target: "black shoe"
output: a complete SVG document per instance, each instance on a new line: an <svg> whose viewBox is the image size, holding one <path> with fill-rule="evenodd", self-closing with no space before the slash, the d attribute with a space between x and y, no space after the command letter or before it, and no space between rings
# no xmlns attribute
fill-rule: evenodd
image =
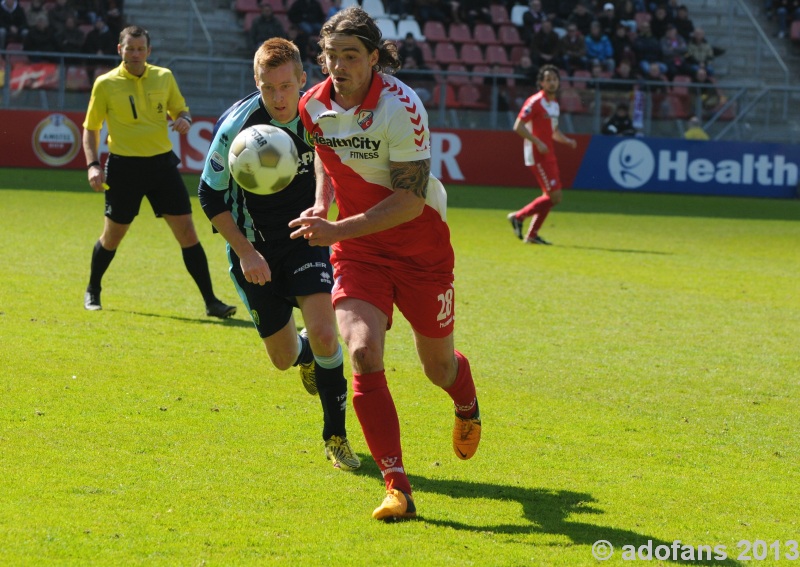
<svg viewBox="0 0 800 567"><path fill-rule="evenodd" d="M517 219L514 213L508 213L507 217L511 224L512 228L518 239L523 240L522 228L523 230L523 222Z"/></svg>
<svg viewBox="0 0 800 567"><path fill-rule="evenodd" d="M224 304L221 300L216 299L206 304L206 315L224 319L231 317L235 314L237 309L236 306Z"/></svg>
<svg viewBox="0 0 800 567"><path fill-rule="evenodd" d="M548 241L537 235L535 237L526 239L525 242L529 244L551 245L552 243Z"/></svg>
<svg viewBox="0 0 800 567"><path fill-rule="evenodd" d="M97 292L86 290L84 298L84 306L86 310L94 311L97 310L102 310L100 299L100 293L98 290Z"/></svg>

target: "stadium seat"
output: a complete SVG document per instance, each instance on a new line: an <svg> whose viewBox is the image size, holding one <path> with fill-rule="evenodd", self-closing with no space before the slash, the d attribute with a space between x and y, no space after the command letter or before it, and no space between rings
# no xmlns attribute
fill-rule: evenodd
<svg viewBox="0 0 800 567"><path fill-rule="evenodd" d="M511 22L508 12L504 4L492 3L489 7L493 25L497 26L501 26L506 24L510 24Z"/></svg>
<svg viewBox="0 0 800 567"><path fill-rule="evenodd" d="M500 45L490 45L486 47L485 57L486 63L490 65L496 64L508 66L510 63L505 48Z"/></svg>
<svg viewBox="0 0 800 567"><path fill-rule="evenodd" d="M374 18L379 18L387 16L382 0L363 0L361 7L371 16Z"/></svg>
<svg viewBox="0 0 800 567"><path fill-rule="evenodd" d="M455 88L450 84L445 84L444 86L445 108L458 108L459 105L457 100ZM431 106L436 107L440 106L442 94L441 84L438 84L434 87L431 102Z"/></svg>
<svg viewBox="0 0 800 567"><path fill-rule="evenodd" d="M246 13L243 22L243 29L245 32L249 32L251 28L253 23L256 19L260 17L260 13L254 12Z"/></svg>
<svg viewBox="0 0 800 567"><path fill-rule="evenodd" d="M428 66L435 61L432 47L428 42L425 41L416 43L420 49L421 49L425 65ZM405 37L405 35L402 36Z"/></svg>
<svg viewBox="0 0 800 567"><path fill-rule="evenodd" d="M529 47L522 45L515 45L510 48L510 52L509 57L510 61L513 65L517 65L524 54L525 55L530 56L530 51Z"/></svg>
<svg viewBox="0 0 800 567"><path fill-rule="evenodd" d="M475 65L472 69L473 74L471 78L471 82L481 85L484 84L484 80L487 74L491 74L492 70L490 66L483 64L479 65Z"/></svg>
<svg viewBox="0 0 800 567"><path fill-rule="evenodd" d="M400 38L405 38L408 33L411 33L418 42L423 42L427 40L420 28L419 24L414 18L408 18L397 21L397 31Z"/></svg>
<svg viewBox="0 0 800 567"><path fill-rule="evenodd" d="M574 88L562 88L559 99L560 110L567 113L585 113L586 110L579 94Z"/></svg>
<svg viewBox="0 0 800 567"><path fill-rule="evenodd" d="M65 86L66 90L84 92L90 90L91 86L88 74L84 66L73 65L66 68Z"/></svg>
<svg viewBox="0 0 800 567"><path fill-rule="evenodd" d="M676 95L683 96L688 96L689 94L688 84L692 82L691 76L686 75L675 75L673 79L672 93Z"/></svg>
<svg viewBox="0 0 800 567"><path fill-rule="evenodd" d="M520 36L518 29L514 25L507 24L499 27L498 32L498 38L501 43L507 47L523 46L525 45Z"/></svg>
<svg viewBox="0 0 800 567"><path fill-rule="evenodd" d="M487 110L490 105L482 100L482 91L477 85L470 83L466 83L459 86L457 96L457 100L459 107L467 109L483 110Z"/></svg>
<svg viewBox="0 0 800 567"><path fill-rule="evenodd" d="M529 11L528 5L524 4L518 4L513 6L511 10L510 17L511 23L516 26L521 27L524 25L523 18L524 13Z"/></svg>
<svg viewBox="0 0 800 567"><path fill-rule="evenodd" d="M436 21L426 21L422 29L422 32L427 41L434 43L449 41L444 25L440 22Z"/></svg>
<svg viewBox="0 0 800 567"><path fill-rule="evenodd" d="M592 76L590 72L582 69L579 69L574 71L571 82L573 87L577 89L587 89L587 81L591 80Z"/></svg>
<svg viewBox="0 0 800 567"><path fill-rule="evenodd" d="M453 23L449 25L448 35L450 41L457 44L462 44L475 43L475 40L469 27L466 23Z"/></svg>
<svg viewBox="0 0 800 567"><path fill-rule="evenodd" d="M234 10L240 14L244 14L252 12L260 13L260 8L258 0L235 0L234 5Z"/></svg>
<svg viewBox="0 0 800 567"><path fill-rule="evenodd" d="M470 82L470 76L467 68L465 65L458 63L447 65L448 76L447 74L447 82L451 84L464 84Z"/></svg>
<svg viewBox="0 0 800 567"><path fill-rule="evenodd" d="M394 20L388 17L376 17L374 19L381 32L383 39L392 40L400 39Z"/></svg>
<svg viewBox="0 0 800 567"><path fill-rule="evenodd" d="M22 43L16 42L8 42L6 46L7 53L6 55L7 59L12 65L16 63L28 63L29 61L28 56L24 52L24 47Z"/></svg>
<svg viewBox="0 0 800 567"><path fill-rule="evenodd" d="M460 53L460 57L464 64L472 66L477 65L481 65L485 63L483 53L480 47L476 44L466 44L461 46Z"/></svg>
<svg viewBox="0 0 800 567"><path fill-rule="evenodd" d="M480 23L475 25L473 32L474 40L482 46L500 45L500 41L498 39L494 29L491 25Z"/></svg>
<svg viewBox="0 0 800 567"><path fill-rule="evenodd" d="M796 43L800 42L800 20L796 20L792 22L790 30L790 39Z"/></svg>
<svg viewBox="0 0 800 567"><path fill-rule="evenodd" d="M454 45L448 42L441 42L436 44L434 51L434 60L441 65L447 65L455 63L462 63Z"/></svg>

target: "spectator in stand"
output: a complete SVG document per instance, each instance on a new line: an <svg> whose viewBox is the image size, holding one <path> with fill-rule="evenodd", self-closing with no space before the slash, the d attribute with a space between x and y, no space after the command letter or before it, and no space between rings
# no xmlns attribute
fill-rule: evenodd
<svg viewBox="0 0 800 567"><path fill-rule="evenodd" d="M24 42L24 39L28 32L29 28L25 12L19 4L17 0L0 0L0 48L4 49L9 42Z"/></svg>
<svg viewBox="0 0 800 567"><path fill-rule="evenodd" d="M614 34L617 27L620 23L620 19L616 14L614 3L606 2L603 6L603 11L597 18L601 25L604 34L611 38Z"/></svg>
<svg viewBox="0 0 800 567"><path fill-rule="evenodd" d="M57 34L58 51L66 53L79 53L82 51L84 42L84 34L79 28L75 17L69 17L65 22L65 26L63 30ZM75 59L66 59L67 64L76 64L81 60Z"/></svg>
<svg viewBox="0 0 800 567"><path fill-rule="evenodd" d="M294 0L287 13L289 20L310 36L318 35L325 20L325 15L321 6L318 0Z"/></svg>
<svg viewBox="0 0 800 567"><path fill-rule="evenodd" d="M651 33L659 40L665 35L668 25L672 24L673 22L667 11L666 6L659 4L656 8L650 22Z"/></svg>
<svg viewBox="0 0 800 567"><path fill-rule="evenodd" d="M642 74L645 75L650 72L650 64L655 63L659 65L662 74L667 73L667 66L662 60L662 54L660 41L651 33L650 24L646 21L642 21L639 26L637 36L634 42L634 50L636 55L636 59Z"/></svg>
<svg viewBox="0 0 800 567"><path fill-rule="evenodd" d="M667 109L661 107L666 100L666 96L669 91L669 83L667 77L661 71L661 67L653 61L648 68L648 73L642 77L647 83L645 87L650 94L652 98L654 113L663 116L669 115Z"/></svg>
<svg viewBox="0 0 800 567"><path fill-rule="evenodd" d="M661 40L662 57L668 67L667 74L671 80L677 74L684 74L688 73L688 67L685 62L685 58L687 51L687 46L685 40L679 35L675 26L670 24L667 29L665 36Z"/></svg>
<svg viewBox="0 0 800 567"><path fill-rule="evenodd" d="M693 32L691 41L687 45L686 63L688 63L690 74L696 73L697 69L701 67L705 68L709 76L714 74L713 68L711 64L714 58L714 49L705 39L704 30L698 26Z"/></svg>
<svg viewBox="0 0 800 567"><path fill-rule="evenodd" d="M567 34L560 39L559 51L561 56L561 63L559 66L567 71L571 75L577 70L586 68L587 64L587 50L585 40L583 36L578 29L576 24L570 23L567 28Z"/></svg>
<svg viewBox="0 0 800 567"><path fill-rule="evenodd" d="M127 25L125 18L122 12L122 2L118 3L114 0L109 0L106 8L104 12L104 18L107 24L114 35L117 36Z"/></svg>
<svg viewBox="0 0 800 567"><path fill-rule="evenodd" d="M305 66L308 64L313 64L314 60L308 57L308 45L311 40L310 36L299 27L291 22L287 31L287 38L295 44L300 51ZM309 80L309 84L316 84L310 82Z"/></svg>
<svg viewBox="0 0 800 567"><path fill-rule="evenodd" d="M515 75L520 75L522 78L517 79L516 84L520 86L532 86L536 84L538 69L533 63L530 55L526 53L521 56L518 62L514 67L513 71Z"/></svg>
<svg viewBox="0 0 800 567"><path fill-rule="evenodd" d="M613 48L611 42L607 36L603 34L600 22L596 20L591 22L589 35L585 38L586 50L586 57L591 62L598 62L608 71L612 73L616 66Z"/></svg>
<svg viewBox="0 0 800 567"><path fill-rule="evenodd" d="M609 85L609 89L614 91L630 93L633 89L634 84L631 82L637 78L633 72L634 67L623 60L618 66L610 78L615 81Z"/></svg>
<svg viewBox="0 0 800 567"><path fill-rule="evenodd" d="M553 23L549 20L545 20L542 24L538 32L534 34L531 46L531 52L537 66L541 67L546 64L555 64L560 63L560 40L558 35L553 29Z"/></svg>
<svg viewBox="0 0 800 567"><path fill-rule="evenodd" d="M578 5L583 3L585 0L559 0L550 2L550 8L545 8L545 11L553 22L554 26L565 27L570 18L574 13ZM549 15L555 11L556 16L554 20Z"/></svg>
<svg viewBox="0 0 800 567"><path fill-rule="evenodd" d="M27 24L29 28L33 27L37 19L40 15L44 15L46 18L48 13L44 6L43 0L31 0L31 2L25 10Z"/></svg>
<svg viewBox="0 0 800 567"><path fill-rule="evenodd" d="M632 136L637 133L633 126L629 113L629 104L626 102L619 102L616 106L615 112L605 123L602 128L601 133L604 135L617 136L621 137L626 136Z"/></svg>
<svg viewBox="0 0 800 567"><path fill-rule="evenodd" d="M406 35L401 45L398 49L398 57L405 68L405 59L409 57L415 59L418 68L425 66L424 56L421 49L417 43L413 34L409 31Z"/></svg>
<svg viewBox="0 0 800 567"><path fill-rule="evenodd" d="M489 0L460 0L454 3L456 7L457 17L459 21L464 22L472 29L478 23L492 24L492 19L489 6Z"/></svg>
<svg viewBox="0 0 800 567"><path fill-rule="evenodd" d="M427 105L431 101L432 95L432 89L430 88L433 83L433 76L429 74L419 72L429 70L412 55L407 55L402 62L402 67L397 73L398 78L411 87L423 103ZM438 105L440 101L433 101L433 105Z"/></svg>
<svg viewBox="0 0 800 567"><path fill-rule="evenodd" d="M707 141L710 139L708 135L703 128L700 119L696 116L692 116L688 122L688 127L684 134L684 138L688 140Z"/></svg>
<svg viewBox="0 0 800 567"><path fill-rule="evenodd" d="M542 4L542 0L531 0L529 6L529 12L532 18L533 32L537 32L539 28L544 20L548 19L548 15L544 10Z"/></svg>
<svg viewBox="0 0 800 567"><path fill-rule="evenodd" d="M83 53L98 55L117 55L118 38L110 29L102 17L97 17L94 23L94 27L86 36L83 49Z"/></svg>
<svg viewBox="0 0 800 567"><path fill-rule="evenodd" d="M773 6L779 29L777 37L783 38L787 35L789 26L791 22L800 18L800 0L773 0Z"/></svg>
<svg viewBox="0 0 800 567"><path fill-rule="evenodd" d="M49 24L47 15L38 15L33 27L29 29L29 33L26 35L23 46L25 51L30 52L57 52L59 49L58 42L54 31ZM59 58L55 56L29 55L30 62L57 62Z"/></svg>
<svg viewBox="0 0 800 567"><path fill-rule="evenodd" d="M67 18L72 17L77 17L77 12L69 1L70 0L56 0L55 5L48 11L49 24L53 31L57 34L61 32L65 27Z"/></svg>
<svg viewBox="0 0 800 567"><path fill-rule="evenodd" d="M614 59L617 66L624 61L631 65L635 65L636 59L633 40L631 38L628 27L623 23L619 22L614 34L610 38L614 55Z"/></svg>
<svg viewBox="0 0 800 567"><path fill-rule="evenodd" d="M692 85L691 89L692 95L692 108L705 111L713 111L720 105L722 98L718 89L714 81L708 75L705 69L701 67L695 73L692 77Z"/></svg>
<svg viewBox="0 0 800 567"><path fill-rule="evenodd" d="M268 0L262 0L260 7L261 15L253 21L250 30L249 38L251 51L254 52L261 46L263 42L274 37L287 39L286 31L280 21L274 15L272 6ZM298 46L303 54L305 46Z"/></svg>
<svg viewBox="0 0 800 567"><path fill-rule="evenodd" d="M630 32L636 32L636 15L637 11L633 0L626 0L618 3L615 13L621 23L622 23L627 27Z"/></svg>
<svg viewBox="0 0 800 567"><path fill-rule="evenodd" d="M332 0L331 4L327 13L327 18L330 18L342 9L342 0ZM391 9L391 2L390 4L390 11ZM393 14L394 12L389 11Z"/></svg>
<svg viewBox="0 0 800 567"><path fill-rule="evenodd" d="M595 18L593 13L589 11L587 7L583 2L579 2L574 8L574 9L567 19L567 25L574 24L585 38L589 35L591 25Z"/></svg>
<svg viewBox="0 0 800 567"><path fill-rule="evenodd" d="M674 21L674 24L677 29L680 36L683 37L686 42L690 41L695 28L693 22L688 16L688 9L684 4L678 7L677 15Z"/></svg>

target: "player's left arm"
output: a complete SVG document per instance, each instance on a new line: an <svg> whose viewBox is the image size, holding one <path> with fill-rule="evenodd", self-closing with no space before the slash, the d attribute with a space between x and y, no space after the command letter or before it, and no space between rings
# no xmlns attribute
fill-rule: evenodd
<svg viewBox="0 0 800 567"><path fill-rule="evenodd" d="M553 131L553 140L559 143L569 145L572 149L576 148L577 144L576 140L568 137L561 132L559 128Z"/></svg>

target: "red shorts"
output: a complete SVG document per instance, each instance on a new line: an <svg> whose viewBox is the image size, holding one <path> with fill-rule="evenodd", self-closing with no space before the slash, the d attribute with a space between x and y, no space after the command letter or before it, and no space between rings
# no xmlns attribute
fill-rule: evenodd
<svg viewBox="0 0 800 567"><path fill-rule="evenodd" d="M548 194L553 191L561 190L562 186L559 173L558 165L556 161L546 161L536 163L530 167L541 189Z"/></svg>
<svg viewBox="0 0 800 567"><path fill-rule="evenodd" d="M338 301L344 298L360 299L374 305L388 317L387 329L391 328L393 308L395 304L416 332L431 338L442 338L452 334L454 325L454 277L451 264L444 263L442 272L415 269L413 258L408 258L390 265L385 265L349 260L339 260L334 263L334 285L332 293L334 308Z"/></svg>

